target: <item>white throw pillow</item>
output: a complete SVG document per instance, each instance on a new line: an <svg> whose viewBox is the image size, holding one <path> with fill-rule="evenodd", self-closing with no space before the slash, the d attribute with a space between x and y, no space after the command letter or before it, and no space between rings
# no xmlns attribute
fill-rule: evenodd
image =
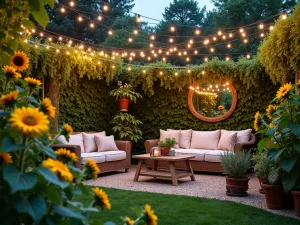
<svg viewBox="0 0 300 225"><path fill-rule="evenodd" d="M79 145L81 149L81 152L85 152L84 146L83 143L83 138L82 133L81 133L74 135L70 135L70 138L68 144L73 145Z"/></svg>
<svg viewBox="0 0 300 225"><path fill-rule="evenodd" d="M218 144L218 150L225 150L234 151L234 147L237 142L237 132L235 131L231 131L221 130L221 136L220 140Z"/></svg>
<svg viewBox="0 0 300 225"><path fill-rule="evenodd" d="M84 147L86 153L95 152L97 151L97 147L94 136L96 135L99 136L106 136L106 132L104 130L103 132L93 133L84 133L84 132L82 133L83 137L83 141Z"/></svg>
<svg viewBox="0 0 300 225"><path fill-rule="evenodd" d="M64 145L69 143L67 141L65 137L66 136L61 135L56 139L60 142L62 143L60 144L64 144Z"/></svg>
<svg viewBox="0 0 300 225"><path fill-rule="evenodd" d="M191 149L200 149L215 150L217 149L220 138L220 130L212 131L195 131L193 130L192 132Z"/></svg>
<svg viewBox="0 0 300 225"><path fill-rule="evenodd" d="M191 145L192 129L188 129L190 130L174 130L176 131L180 131L179 147L182 148L189 149ZM167 129L167 131L171 131L174 129Z"/></svg>
<svg viewBox="0 0 300 225"><path fill-rule="evenodd" d="M167 138L174 138L176 142L175 146L173 147L175 148L179 148L180 138L180 130L171 130L167 131L163 130L160 129L160 141L162 141L166 139Z"/></svg>
<svg viewBox="0 0 300 225"><path fill-rule="evenodd" d="M113 135L109 136L98 136L96 135L94 136L97 147L98 152L106 151L110 151L119 150L116 145L115 140L114 142L114 137Z"/></svg>
<svg viewBox="0 0 300 225"><path fill-rule="evenodd" d="M252 131L252 129L245 129L247 130L235 131L233 132L237 132L237 143L244 143L249 141L250 139L250 135Z"/></svg>

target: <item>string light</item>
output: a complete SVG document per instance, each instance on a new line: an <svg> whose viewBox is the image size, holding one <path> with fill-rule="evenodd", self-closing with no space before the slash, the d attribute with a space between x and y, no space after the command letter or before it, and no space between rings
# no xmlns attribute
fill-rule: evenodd
<svg viewBox="0 0 300 225"><path fill-rule="evenodd" d="M229 33L229 38L232 38L233 36L233 34L231 33Z"/></svg>
<svg viewBox="0 0 300 225"><path fill-rule="evenodd" d="M169 41L171 43L173 43L174 39L173 41L173 38L170 38Z"/></svg>
<svg viewBox="0 0 300 225"><path fill-rule="evenodd" d="M69 5L72 7L76 6L75 5L74 1L70 1Z"/></svg>
<svg viewBox="0 0 300 225"><path fill-rule="evenodd" d="M176 29L175 26L171 26L170 29L171 32L175 32Z"/></svg>
<svg viewBox="0 0 300 225"><path fill-rule="evenodd" d="M271 32L274 28L274 26L270 26L269 29Z"/></svg>
<svg viewBox="0 0 300 225"><path fill-rule="evenodd" d="M31 32L34 33L35 33L35 29L32 29Z"/></svg>
<svg viewBox="0 0 300 225"><path fill-rule="evenodd" d="M143 71L144 75L146 72L145 68Z"/></svg>
<svg viewBox="0 0 300 225"><path fill-rule="evenodd" d="M84 21L83 20L83 19L80 15L78 18L79 23L80 22Z"/></svg>
<svg viewBox="0 0 300 225"><path fill-rule="evenodd" d="M214 52L216 50L214 48L210 48L210 52Z"/></svg>
<svg viewBox="0 0 300 225"><path fill-rule="evenodd" d="M149 45L150 48L153 48L154 46L153 42L152 44L151 42Z"/></svg>
<svg viewBox="0 0 300 225"><path fill-rule="evenodd" d="M231 60L229 59L231 58L227 56L225 59L227 61Z"/></svg>
<svg viewBox="0 0 300 225"><path fill-rule="evenodd" d="M189 56L188 58L187 56L186 61L189 62L190 60Z"/></svg>
<svg viewBox="0 0 300 225"><path fill-rule="evenodd" d="M197 55L198 53L197 49L196 51L195 49L194 54Z"/></svg>
<svg viewBox="0 0 300 225"><path fill-rule="evenodd" d="M162 75L163 75L163 72L161 70L159 74Z"/></svg>
<svg viewBox="0 0 300 225"><path fill-rule="evenodd" d="M250 53L249 55L248 53L246 56L247 59L250 59L251 57Z"/></svg>
<svg viewBox="0 0 300 225"><path fill-rule="evenodd" d="M222 31L218 31L217 35L218 34L220 37L222 35Z"/></svg>
<svg viewBox="0 0 300 225"><path fill-rule="evenodd" d="M259 24L259 29L264 29L264 24L260 23L262 24Z"/></svg>
<svg viewBox="0 0 300 225"><path fill-rule="evenodd" d="M62 41L62 37L57 38L61 41Z"/></svg>
<svg viewBox="0 0 300 225"><path fill-rule="evenodd" d="M214 36L213 39L213 41L217 41L217 37Z"/></svg>
<svg viewBox="0 0 300 225"><path fill-rule="evenodd" d="M246 33L242 33L242 37L246 37Z"/></svg>
<svg viewBox="0 0 300 225"><path fill-rule="evenodd" d="M205 57L204 60L206 62L208 62L208 57Z"/></svg>
<svg viewBox="0 0 300 225"><path fill-rule="evenodd" d="M194 42L191 38L189 41L190 44L193 44Z"/></svg>
<svg viewBox="0 0 300 225"><path fill-rule="evenodd" d="M244 43L248 43L248 39L244 39L243 41Z"/></svg>
<svg viewBox="0 0 300 225"><path fill-rule="evenodd" d="M45 35L41 32L40 35L42 37Z"/></svg>
<svg viewBox="0 0 300 225"><path fill-rule="evenodd" d="M198 29L196 29L195 32L196 35L200 35L201 31Z"/></svg>
<svg viewBox="0 0 300 225"><path fill-rule="evenodd" d="M151 40L155 40L155 35L151 35L150 39L151 37Z"/></svg>
<svg viewBox="0 0 300 225"><path fill-rule="evenodd" d="M90 23L90 28L94 28L95 27L94 23Z"/></svg>
<svg viewBox="0 0 300 225"><path fill-rule="evenodd" d="M286 18L287 20L287 14L282 14L281 17L281 19L285 20Z"/></svg>
<svg viewBox="0 0 300 225"><path fill-rule="evenodd" d="M174 75L177 76L178 76L178 72L175 72Z"/></svg>
<svg viewBox="0 0 300 225"><path fill-rule="evenodd" d="M129 43L133 42L133 38L129 37L131 38L128 38L128 42L131 42Z"/></svg>
<svg viewBox="0 0 300 225"><path fill-rule="evenodd" d="M97 17L98 21L102 21L102 16L100 15Z"/></svg>
<svg viewBox="0 0 300 225"><path fill-rule="evenodd" d="M166 61L166 58L164 57L161 59L164 61Z"/></svg>
<svg viewBox="0 0 300 225"><path fill-rule="evenodd" d="M137 15L136 20L138 23L141 23L141 16L139 15Z"/></svg>
<svg viewBox="0 0 300 225"><path fill-rule="evenodd" d="M240 28L239 31L240 33L244 33L244 29L242 28Z"/></svg>
<svg viewBox="0 0 300 225"><path fill-rule="evenodd" d="M133 31L134 35L138 35L138 33L139 33L137 29L136 29L134 30Z"/></svg>
<svg viewBox="0 0 300 225"><path fill-rule="evenodd" d="M227 48L231 48L231 44L229 44L231 43L227 44Z"/></svg>
<svg viewBox="0 0 300 225"><path fill-rule="evenodd" d="M65 13L65 11L66 11L64 7L61 7L60 10L61 13Z"/></svg>
<svg viewBox="0 0 300 225"><path fill-rule="evenodd" d="M226 36L224 35L222 36L223 40L226 40Z"/></svg>
<svg viewBox="0 0 300 225"><path fill-rule="evenodd" d="M262 38L266 35L263 33L261 33L260 36Z"/></svg>
<svg viewBox="0 0 300 225"><path fill-rule="evenodd" d="M130 66L126 69L129 71L133 70L132 69Z"/></svg>
<svg viewBox="0 0 300 225"><path fill-rule="evenodd" d="M109 6L106 4L103 5L103 10L106 11L110 10L109 9Z"/></svg>
<svg viewBox="0 0 300 225"><path fill-rule="evenodd" d="M111 30L109 30L108 33L108 35L112 36L113 35L113 31Z"/></svg>

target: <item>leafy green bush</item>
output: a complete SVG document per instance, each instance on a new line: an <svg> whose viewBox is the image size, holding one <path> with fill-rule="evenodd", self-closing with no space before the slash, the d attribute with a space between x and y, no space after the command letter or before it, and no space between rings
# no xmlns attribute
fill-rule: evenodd
<svg viewBox="0 0 300 225"><path fill-rule="evenodd" d="M221 156L221 163L224 169L224 175L225 173L228 177L239 178L246 176L247 172L251 167L251 154L248 152L239 152L234 154L230 152L227 152L222 155Z"/></svg>
<svg viewBox="0 0 300 225"><path fill-rule="evenodd" d="M129 84L124 84L123 86L121 81L119 81L118 84L119 88L113 90L109 92L110 95L115 97L116 99L117 100L121 98L127 98L136 103L137 98L142 98L142 96L138 93L134 91L132 86Z"/></svg>
<svg viewBox="0 0 300 225"><path fill-rule="evenodd" d="M159 147L167 147L171 148L175 146L175 144L177 144L176 140L174 139L176 138L166 138L166 139L159 141L158 144Z"/></svg>
<svg viewBox="0 0 300 225"><path fill-rule="evenodd" d="M258 152L254 155L253 155L252 159L254 163L254 171L255 175L262 178L263 179L267 179L271 169L272 165L272 164L267 155L267 152L265 151L263 152Z"/></svg>

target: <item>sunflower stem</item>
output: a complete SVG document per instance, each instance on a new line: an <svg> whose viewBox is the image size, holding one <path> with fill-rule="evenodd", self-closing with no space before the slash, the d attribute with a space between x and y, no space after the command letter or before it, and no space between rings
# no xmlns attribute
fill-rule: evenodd
<svg viewBox="0 0 300 225"><path fill-rule="evenodd" d="M23 172L24 162L25 160L24 159L25 153L27 149L26 145L27 141L27 137L25 136L24 135L23 142L22 144L26 147L21 151L19 162L19 168L20 172Z"/></svg>

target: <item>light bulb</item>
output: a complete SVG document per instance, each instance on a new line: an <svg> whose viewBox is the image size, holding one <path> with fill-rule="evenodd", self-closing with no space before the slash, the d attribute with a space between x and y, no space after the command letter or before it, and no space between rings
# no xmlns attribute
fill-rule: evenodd
<svg viewBox="0 0 300 225"><path fill-rule="evenodd" d="M259 24L259 29L263 29L264 28L264 24Z"/></svg>
<svg viewBox="0 0 300 225"><path fill-rule="evenodd" d="M227 44L227 48L231 48L231 44Z"/></svg>
<svg viewBox="0 0 300 225"><path fill-rule="evenodd" d="M171 32L174 32L176 30L174 26L171 26L170 29Z"/></svg>
<svg viewBox="0 0 300 225"><path fill-rule="evenodd" d="M171 43L173 43L174 39L173 41L173 38L170 38L169 41Z"/></svg>
<svg viewBox="0 0 300 225"><path fill-rule="evenodd" d="M62 37L57 38L61 41L62 41Z"/></svg>
<svg viewBox="0 0 300 225"><path fill-rule="evenodd" d="M274 29L273 25L272 27L271 25L269 28L270 31Z"/></svg>
<svg viewBox="0 0 300 225"><path fill-rule="evenodd" d="M45 35L41 32L40 35L42 37Z"/></svg>
<svg viewBox="0 0 300 225"><path fill-rule="evenodd" d="M195 32L196 35L200 35L201 31L198 29L196 29Z"/></svg>
<svg viewBox="0 0 300 225"><path fill-rule="evenodd" d="M239 31L240 33L244 33L244 29L242 28L240 28Z"/></svg>
<svg viewBox="0 0 300 225"><path fill-rule="evenodd" d="M248 43L248 40L246 39L244 39L244 43Z"/></svg>
<svg viewBox="0 0 300 225"><path fill-rule="evenodd" d="M149 44L150 48L153 48L154 47L153 43L151 43Z"/></svg>
<svg viewBox="0 0 300 225"><path fill-rule="evenodd" d="M222 35L222 31L218 31L217 35L218 34L220 37Z"/></svg>
<svg viewBox="0 0 300 225"><path fill-rule="evenodd" d="M64 7L62 7L61 9L60 7L60 12L62 13L66 13L64 12L66 11Z"/></svg>
<svg viewBox="0 0 300 225"><path fill-rule="evenodd" d="M108 35L111 35L109 36L113 35L113 31L111 30L109 30L108 33Z"/></svg>
<svg viewBox="0 0 300 225"><path fill-rule="evenodd" d="M206 62L208 62L208 57L205 57L204 60Z"/></svg>
<svg viewBox="0 0 300 225"><path fill-rule="evenodd" d="M69 5L72 7L74 7L75 4L74 1L70 1Z"/></svg>
<svg viewBox="0 0 300 225"><path fill-rule="evenodd" d="M197 49L196 51L195 49L194 54L197 55L198 53Z"/></svg>
<svg viewBox="0 0 300 225"><path fill-rule="evenodd" d="M130 38L128 38L128 42L133 42L133 40L130 36Z"/></svg>
<svg viewBox="0 0 300 225"><path fill-rule="evenodd" d="M260 36L261 37L263 38L265 35L264 33L261 33Z"/></svg>
<svg viewBox="0 0 300 225"><path fill-rule="evenodd" d="M226 36L224 35L222 36L223 40L226 40Z"/></svg>
<svg viewBox="0 0 300 225"><path fill-rule="evenodd" d="M231 39L233 36L233 34L231 33L228 35Z"/></svg>
<svg viewBox="0 0 300 225"><path fill-rule="evenodd" d="M155 40L155 35L151 35L150 39L151 37L151 40Z"/></svg>
<svg viewBox="0 0 300 225"><path fill-rule="evenodd" d="M78 18L79 23L80 22L84 20L83 19L80 15Z"/></svg>
<svg viewBox="0 0 300 225"><path fill-rule="evenodd" d="M95 27L94 23L90 23L90 28L94 28Z"/></svg>
<svg viewBox="0 0 300 225"><path fill-rule="evenodd" d="M248 53L246 56L247 59L250 59L251 57L250 53L249 55Z"/></svg>
<svg viewBox="0 0 300 225"><path fill-rule="evenodd" d="M186 61L189 62L190 60L189 56L188 58L187 56Z"/></svg>
<svg viewBox="0 0 300 225"><path fill-rule="evenodd" d="M287 14L282 14L281 17L281 19L285 20L286 18L287 20Z"/></svg>
<svg viewBox="0 0 300 225"><path fill-rule="evenodd" d="M217 39L217 37L213 37L213 40L216 41Z"/></svg>
<svg viewBox="0 0 300 225"><path fill-rule="evenodd" d="M140 23L141 23L142 19L141 21L141 16L139 14L136 19L137 22Z"/></svg>
<svg viewBox="0 0 300 225"><path fill-rule="evenodd" d="M214 48L210 48L210 52L214 52L215 51Z"/></svg>
<svg viewBox="0 0 300 225"><path fill-rule="evenodd" d="M100 15L97 17L98 21L102 21L102 16Z"/></svg>
<svg viewBox="0 0 300 225"><path fill-rule="evenodd" d="M139 31L138 33L138 30L134 29L136 30L133 31L134 35L138 35Z"/></svg>
<svg viewBox="0 0 300 225"><path fill-rule="evenodd" d="M145 68L143 71L144 75L146 72Z"/></svg>
<svg viewBox="0 0 300 225"><path fill-rule="evenodd" d="M159 74L162 75L163 75L163 72L161 70Z"/></svg>
<svg viewBox="0 0 300 225"><path fill-rule="evenodd" d="M110 10L109 9L109 6L106 4L103 5L103 10L106 11Z"/></svg>
<svg viewBox="0 0 300 225"><path fill-rule="evenodd" d="M190 41L189 39L189 43L192 44L195 42L191 39Z"/></svg>
<svg viewBox="0 0 300 225"><path fill-rule="evenodd" d="M166 58L164 57L161 59L164 61L166 61Z"/></svg>
<svg viewBox="0 0 300 225"><path fill-rule="evenodd" d="M177 76L178 76L178 72L175 72L174 75Z"/></svg>
<svg viewBox="0 0 300 225"><path fill-rule="evenodd" d="M230 60L230 57L226 57L225 60L228 61Z"/></svg>

